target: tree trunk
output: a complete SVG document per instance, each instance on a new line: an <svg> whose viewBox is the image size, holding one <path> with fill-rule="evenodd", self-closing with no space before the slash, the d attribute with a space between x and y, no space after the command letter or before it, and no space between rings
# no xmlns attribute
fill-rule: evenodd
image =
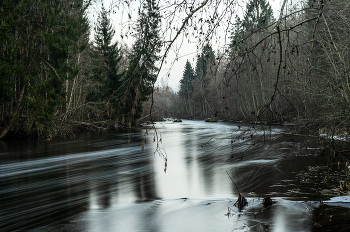
<svg viewBox="0 0 350 232"><path fill-rule="evenodd" d="M17 114L18 114L20 106L22 102L26 86L27 82L27 78L25 78L23 82L23 84L21 88L20 94L16 105L9 117L9 119L7 123L5 121L5 125L3 129L1 130L0 131L0 139L3 139L7 134L11 128L15 120Z"/></svg>

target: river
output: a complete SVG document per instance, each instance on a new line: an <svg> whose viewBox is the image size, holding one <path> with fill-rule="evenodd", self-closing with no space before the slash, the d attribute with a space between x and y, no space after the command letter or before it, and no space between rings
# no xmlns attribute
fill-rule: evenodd
<svg viewBox="0 0 350 232"><path fill-rule="evenodd" d="M120 231L145 231L156 232L189 231L310 231L312 226L312 209L323 196L318 192L324 187L320 181L310 181L303 179L300 173L306 172L312 167L326 167L328 158L319 154L318 147L309 145L295 137L281 134L287 128L277 127L253 128L249 125L235 124L227 122L209 123L185 120L181 123L160 122L156 124L161 155L156 152L157 142L154 142L154 130L145 135L145 129L125 131L109 131L78 134L76 138L48 142L31 139L12 141L0 141L0 231L91 231L95 232ZM228 176L226 170L250 204L241 211L233 206L238 196L237 189ZM270 196L275 202L270 208L264 208L261 203L264 196Z"/></svg>

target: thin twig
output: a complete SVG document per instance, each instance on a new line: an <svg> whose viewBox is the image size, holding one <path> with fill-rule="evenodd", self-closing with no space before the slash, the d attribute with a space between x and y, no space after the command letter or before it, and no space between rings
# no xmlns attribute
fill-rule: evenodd
<svg viewBox="0 0 350 232"><path fill-rule="evenodd" d="M226 172L227 174L230 178L233 183L237 189L238 193L240 193L240 192L237 186L227 171Z"/></svg>

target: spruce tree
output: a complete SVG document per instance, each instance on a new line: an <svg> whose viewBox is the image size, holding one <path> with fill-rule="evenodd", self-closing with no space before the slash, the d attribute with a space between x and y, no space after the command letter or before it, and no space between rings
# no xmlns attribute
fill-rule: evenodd
<svg viewBox="0 0 350 232"><path fill-rule="evenodd" d="M114 118L118 116L118 105L116 99L119 89L121 85L121 79L124 73L118 73L119 69L119 65L118 64L121 59L121 56L119 56L120 50L118 47L118 42L112 42L115 32L110 21L108 17L108 13L103 6L97 20L97 25L95 28L95 52L92 57L95 62L94 74L93 76L94 80L101 82L101 89L95 91L90 97L94 101L98 100L100 101L107 102L107 115ZM112 108L108 107L112 105ZM108 103L112 103L111 105Z"/></svg>
<svg viewBox="0 0 350 232"><path fill-rule="evenodd" d="M122 90L120 96L121 102L120 100L121 120L122 124L136 125L136 121L141 115L143 110L142 103L147 100L153 91L153 86L156 81L158 69L155 64L159 59L158 55L161 49L160 30L160 23L161 19L158 5L155 0L146 0L143 4L142 8L140 11L135 30L134 36L136 40L132 47L132 50L129 57L129 65L126 74L123 79Z"/></svg>
<svg viewBox="0 0 350 232"><path fill-rule="evenodd" d="M215 55L212 48L210 44L206 44L202 49L202 51L197 60L195 72L195 80L193 81L194 87L194 91L195 93L193 97L195 108L201 109L201 117L205 117L203 116L206 115L207 111L206 97L208 92L207 89L210 79L210 75L207 75L208 73L211 74L212 69L215 64Z"/></svg>
<svg viewBox="0 0 350 232"><path fill-rule="evenodd" d="M262 28L268 25L268 23L272 21L273 19L273 11L268 1L266 0L250 0L246 7L246 11L243 20L243 26L246 31L251 28Z"/></svg>
<svg viewBox="0 0 350 232"><path fill-rule="evenodd" d="M236 48L240 52L244 50L244 44L239 41L243 40L247 32L251 32L251 30L256 29L264 28L265 27L274 20L272 8L267 0L250 0L246 7L246 10L243 19L241 19L237 16L234 24L232 29L230 46L230 54L231 56Z"/></svg>
<svg viewBox="0 0 350 232"><path fill-rule="evenodd" d="M180 87L179 96L184 99L188 99L191 97L193 89L192 82L193 81L195 77L193 69L189 61L187 59L183 73L182 79L180 81Z"/></svg>
<svg viewBox="0 0 350 232"><path fill-rule="evenodd" d="M196 67L196 78L199 78L204 80L207 74L207 70L209 66L214 64L215 60L215 55L212 48L210 44L206 44L203 48L202 51L197 60Z"/></svg>
<svg viewBox="0 0 350 232"><path fill-rule="evenodd" d="M233 55L235 50L241 51L243 48L243 43L239 42L244 39L245 30L243 26L243 24L241 20L237 15L236 18L236 19L232 29L230 40L231 40L229 46L230 50L230 54L228 55L232 56Z"/></svg>

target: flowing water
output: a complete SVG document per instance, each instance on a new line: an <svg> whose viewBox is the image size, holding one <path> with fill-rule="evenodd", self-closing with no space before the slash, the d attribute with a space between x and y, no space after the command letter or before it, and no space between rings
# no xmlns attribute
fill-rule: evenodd
<svg viewBox="0 0 350 232"><path fill-rule="evenodd" d="M317 154L317 146L304 147L295 137L287 136L280 133L286 128L252 128L248 125L233 124L225 122L211 123L185 120L181 123L157 123L160 153L155 152L157 144L154 140L154 130L145 135L145 130L97 132L80 134L75 138L48 142L31 139L16 141L0 141L0 231L95 231L99 232L116 231L148 231L152 232L187 231L311 231L312 222L312 208L321 198L319 191L323 187L321 181L308 181L296 176L301 171L306 171L312 167L326 167L327 158ZM226 170L230 175L239 189L247 198L249 205L240 212L234 205L238 195L237 189L228 176ZM261 203L264 196L269 196L276 202L269 208L264 208Z"/></svg>

